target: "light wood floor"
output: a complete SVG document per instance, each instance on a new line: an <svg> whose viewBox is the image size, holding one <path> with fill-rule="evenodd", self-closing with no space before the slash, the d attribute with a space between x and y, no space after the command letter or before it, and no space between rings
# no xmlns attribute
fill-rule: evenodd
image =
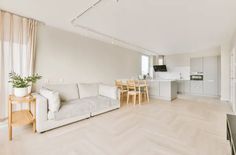
<svg viewBox="0 0 236 155"><path fill-rule="evenodd" d="M141 106L124 106L119 110L114 111L66 126L41 134L33 134L31 128L15 129L13 133L13 141L9 142L7 138L7 128L0 128L0 155L230 155L229 143L226 139L226 132L225 113L231 113L230 106L213 98L198 98L181 97L171 103L158 100L153 100L148 104L144 104Z"/></svg>

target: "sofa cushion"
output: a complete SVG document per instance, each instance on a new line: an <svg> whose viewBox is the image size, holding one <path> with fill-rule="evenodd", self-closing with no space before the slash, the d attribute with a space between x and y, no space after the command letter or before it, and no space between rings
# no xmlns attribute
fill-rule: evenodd
<svg viewBox="0 0 236 155"><path fill-rule="evenodd" d="M49 111L54 112L58 112L61 104L60 105L60 100L59 93L55 91L48 90L48 89L43 88L40 90L40 94L46 98L47 98L48 102L48 105Z"/></svg>
<svg viewBox="0 0 236 155"><path fill-rule="evenodd" d="M79 99L75 100L71 100L66 102L67 103L62 104L62 105L59 111L57 112L55 112L52 114L49 115L53 115L53 116L55 120L60 120L69 118L83 115L90 114L90 108L91 110L90 106L91 106L89 102L89 100L85 99Z"/></svg>
<svg viewBox="0 0 236 155"><path fill-rule="evenodd" d="M101 96L98 96L94 97L90 97L86 99L90 102L91 106L91 113L95 112L102 111L105 109L108 109L114 106L118 106L119 104L119 100L115 100L107 97Z"/></svg>
<svg viewBox="0 0 236 155"><path fill-rule="evenodd" d="M117 95L118 97L117 92L117 88L113 86L103 85L105 84L100 84L99 87L99 95L114 99L117 99Z"/></svg>
<svg viewBox="0 0 236 155"><path fill-rule="evenodd" d="M61 101L65 102L66 101L78 99L79 97L78 89L77 84L49 84L44 86L45 88L59 92L60 97Z"/></svg>
<svg viewBox="0 0 236 155"><path fill-rule="evenodd" d="M98 96L98 84L96 83L79 83L79 92L80 98L84 98Z"/></svg>

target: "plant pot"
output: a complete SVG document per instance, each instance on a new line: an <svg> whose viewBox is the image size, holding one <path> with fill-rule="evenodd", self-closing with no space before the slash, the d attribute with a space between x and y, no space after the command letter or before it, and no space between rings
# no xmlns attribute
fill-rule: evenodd
<svg viewBox="0 0 236 155"><path fill-rule="evenodd" d="M23 97L29 94L28 91L28 87L24 87L26 88L14 88L14 95L17 97Z"/></svg>

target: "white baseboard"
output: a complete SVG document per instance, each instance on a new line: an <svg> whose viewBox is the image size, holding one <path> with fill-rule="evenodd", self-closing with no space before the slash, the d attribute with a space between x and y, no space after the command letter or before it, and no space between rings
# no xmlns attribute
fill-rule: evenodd
<svg viewBox="0 0 236 155"><path fill-rule="evenodd" d="M220 100L222 101L226 101L229 102L229 99L227 98L222 98L221 96Z"/></svg>

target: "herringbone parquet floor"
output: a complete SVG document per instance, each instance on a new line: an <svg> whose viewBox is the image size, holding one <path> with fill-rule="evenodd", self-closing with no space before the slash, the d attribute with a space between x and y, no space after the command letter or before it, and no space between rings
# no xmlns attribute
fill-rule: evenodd
<svg viewBox="0 0 236 155"><path fill-rule="evenodd" d="M151 102L138 106L128 105L124 104L121 109L101 115L47 132L43 134L33 134L30 128L18 129L14 130L13 141L9 142L7 138L7 128L0 128L0 155L230 155L230 150L228 141L226 141L225 114L231 112L229 105L221 102L213 98L187 98L183 97L170 103L158 100L151 100Z"/></svg>

